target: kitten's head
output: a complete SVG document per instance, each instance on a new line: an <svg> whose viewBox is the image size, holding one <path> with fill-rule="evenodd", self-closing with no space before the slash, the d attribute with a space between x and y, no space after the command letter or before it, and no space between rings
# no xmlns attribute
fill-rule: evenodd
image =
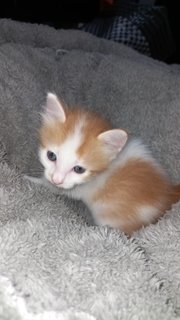
<svg viewBox="0 0 180 320"><path fill-rule="evenodd" d="M113 159L115 159L127 141L127 134L125 131L118 129L112 129L109 123L95 114L77 108L71 109L64 107L55 94L49 93L48 92L46 104L42 118L42 125L39 131L40 146L39 153L40 160L44 168L44 175L52 184L65 189L69 189L75 186L86 182L107 169Z"/></svg>

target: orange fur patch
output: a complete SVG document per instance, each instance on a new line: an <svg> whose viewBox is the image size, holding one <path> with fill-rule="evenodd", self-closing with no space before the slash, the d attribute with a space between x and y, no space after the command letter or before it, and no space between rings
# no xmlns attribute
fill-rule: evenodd
<svg viewBox="0 0 180 320"><path fill-rule="evenodd" d="M121 168L116 169L113 173L107 180L104 186L93 196L93 201L101 201L104 203L108 203L111 209L101 215L110 220L115 218L115 219L120 221L119 225L124 224L123 231L129 234L133 231L140 228L143 225L145 225L155 221L164 211L168 209L170 204L169 197L171 190L171 185L150 162L136 159L127 161L127 163ZM158 209L158 213L156 219L150 218L150 222L144 223L138 215L138 209L144 206L151 206ZM117 226L118 228L118 221Z"/></svg>
<svg viewBox="0 0 180 320"><path fill-rule="evenodd" d="M89 113L87 117L86 124L83 129L82 131L83 137L83 141L81 145L77 151L78 156L83 159L84 162L91 171L92 168L92 174L96 174L98 172L104 171L107 167L109 163L109 161L107 157L103 151L101 143L97 138L99 134L111 128L110 124L104 120L98 117L97 115Z"/></svg>

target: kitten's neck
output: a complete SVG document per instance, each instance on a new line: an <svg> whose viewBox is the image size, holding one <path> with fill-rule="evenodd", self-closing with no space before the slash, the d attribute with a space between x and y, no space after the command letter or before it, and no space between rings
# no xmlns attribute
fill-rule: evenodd
<svg viewBox="0 0 180 320"><path fill-rule="evenodd" d="M75 186L73 189L65 191L67 195L75 199L81 200L85 202L87 204L90 202L92 197L95 192L103 186L107 178L112 170L111 171L110 168L106 169L107 170L101 173L97 176L93 178L88 182L84 183L80 185Z"/></svg>

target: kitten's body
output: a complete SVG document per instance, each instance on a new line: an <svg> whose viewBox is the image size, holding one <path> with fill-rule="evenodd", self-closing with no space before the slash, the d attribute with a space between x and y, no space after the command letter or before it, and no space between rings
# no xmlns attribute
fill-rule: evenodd
<svg viewBox="0 0 180 320"><path fill-rule="evenodd" d="M89 208L93 216L96 223L100 225L108 225L119 229L129 234L143 226L156 221L172 204L180 199L180 186L172 186L166 175L153 158L145 146L138 140L133 140L127 143L127 133L119 129L112 129L109 123L101 118L94 114L77 109L70 110L63 107L54 94L48 94L46 109L43 115L43 122L40 131L40 159L45 169L45 177L53 184L66 190L71 197L84 201ZM47 157L47 151L51 151L49 156Z"/></svg>
<svg viewBox="0 0 180 320"><path fill-rule="evenodd" d="M176 188L172 187L164 172L152 157L146 147L142 144L140 140L131 140L124 148L106 171L100 174L91 181L76 187L68 191L69 196L83 201L89 208L94 218L95 222L99 225L109 225L112 227L118 228L129 234L143 226L156 221L166 210L170 208L173 201L174 192ZM178 196L180 199L180 187Z"/></svg>

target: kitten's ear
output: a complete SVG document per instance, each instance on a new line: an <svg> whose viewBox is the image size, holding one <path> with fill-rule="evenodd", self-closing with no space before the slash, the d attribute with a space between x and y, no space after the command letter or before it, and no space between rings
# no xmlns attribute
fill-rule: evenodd
<svg viewBox="0 0 180 320"><path fill-rule="evenodd" d="M102 142L106 152L107 152L111 159L114 159L124 146L126 144L128 136L126 132L124 130L118 129L111 129L113 130L109 130L102 133L98 136L98 139Z"/></svg>
<svg viewBox="0 0 180 320"><path fill-rule="evenodd" d="M63 123L66 121L66 117L64 109L61 103L56 95L52 93L48 93L47 96L46 103L43 114L42 115L45 122L59 121Z"/></svg>

